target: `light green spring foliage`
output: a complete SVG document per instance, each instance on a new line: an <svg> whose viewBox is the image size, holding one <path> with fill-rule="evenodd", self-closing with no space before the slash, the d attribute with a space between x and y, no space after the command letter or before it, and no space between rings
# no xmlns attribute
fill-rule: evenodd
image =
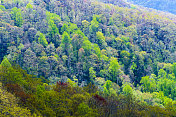
<svg viewBox="0 0 176 117"><path fill-rule="evenodd" d="M93 44L93 48L94 52L97 56L99 60L101 59L102 55L101 51L98 45L99 44Z"/></svg>
<svg viewBox="0 0 176 117"><path fill-rule="evenodd" d="M166 70L160 69L158 73L158 78L166 78L167 74L165 71Z"/></svg>
<svg viewBox="0 0 176 117"><path fill-rule="evenodd" d="M89 76L91 81L93 82L94 81L96 77L96 73L93 68L94 67L90 67L89 70Z"/></svg>
<svg viewBox="0 0 176 117"><path fill-rule="evenodd" d="M153 97L153 100L158 99L162 100L158 102L155 103L158 103L159 106L159 104L164 106L166 108L176 108L175 103L176 105L176 101L171 99L171 98L166 97L168 96L164 96L164 92L162 91L158 91L160 92L156 92L152 93Z"/></svg>
<svg viewBox="0 0 176 117"><path fill-rule="evenodd" d="M23 19L21 13L22 12L17 12L15 21L15 25L19 27L21 27L23 23Z"/></svg>
<svg viewBox="0 0 176 117"><path fill-rule="evenodd" d="M48 33L50 37L50 38L54 38L55 34L58 34L59 32L59 31L56 25L52 19L50 19L48 23Z"/></svg>
<svg viewBox="0 0 176 117"><path fill-rule="evenodd" d="M110 90L112 87L112 81L108 80L107 80L103 87L104 89L103 90L104 94L110 95L111 94Z"/></svg>
<svg viewBox="0 0 176 117"><path fill-rule="evenodd" d="M60 22L61 20L60 16L54 13L50 13L49 11L46 11L46 19L47 21L52 20L56 22Z"/></svg>
<svg viewBox="0 0 176 117"><path fill-rule="evenodd" d="M6 10L4 6L2 5L0 5L0 10L5 11Z"/></svg>
<svg viewBox="0 0 176 117"><path fill-rule="evenodd" d="M3 67L8 68L12 66L8 59L5 57L1 63L0 65Z"/></svg>
<svg viewBox="0 0 176 117"><path fill-rule="evenodd" d="M129 37L123 36L120 37L123 41L128 42L129 41Z"/></svg>
<svg viewBox="0 0 176 117"><path fill-rule="evenodd" d="M48 46L48 43L43 33L40 33L40 35L38 39L38 42L44 46L44 47Z"/></svg>
<svg viewBox="0 0 176 117"><path fill-rule="evenodd" d="M68 33L66 32L64 32L62 36L61 45L61 46L63 49L63 50L67 56L69 54L69 50L71 45L71 39Z"/></svg>
<svg viewBox="0 0 176 117"><path fill-rule="evenodd" d="M23 19L21 13L21 9L19 9L15 7L13 9L12 7L11 16L13 21L14 19L14 24L19 27L21 27L23 23Z"/></svg>
<svg viewBox="0 0 176 117"><path fill-rule="evenodd" d="M129 66L130 58L130 53L128 51L124 50L120 52L121 60L125 66Z"/></svg>
<svg viewBox="0 0 176 117"><path fill-rule="evenodd" d="M158 91L162 91L165 97L166 96L167 96L172 99L175 99L176 93L175 82L176 84L174 73L171 73L169 70L168 73L163 69L160 69L158 73L158 76L157 76L153 74L150 75L152 76L148 76L142 77L142 78L140 82L141 83L143 84L141 85L143 89L144 92L150 92L150 93Z"/></svg>
<svg viewBox="0 0 176 117"><path fill-rule="evenodd" d="M86 55L90 55L92 47L92 43L87 39L86 38L83 42L82 48L83 48L86 54Z"/></svg>
<svg viewBox="0 0 176 117"><path fill-rule="evenodd" d="M121 87L123 87L123 93L126 95L132 95L133 91L132 87L128 84L123 84L125 85Z"/></svg>
<svg viewBox="0 0 176 117"><path fill-rule="evenodd" d="M20 45L18 47L19 50L21 50L25 47L24 46L21 42Z"/></svg>
<svg viewBox="0 0 176 117"><path fill-rule="evenodd" d="M61 29L61 33L63 34L64 32L68 32L66 33L71 34L77 31L78 28L76 24L70 22L69 24L65 23L63 25Z"/></svg>
<svg viewBox="0 0 176 117"><path fill-rule="evenodd" d="M29 2L26 6L26 9L28 13L30 13L25 15L29 16L29 14L32 14L34 10L33 9L33 4L32 6Z"/></svg>
<svg viewBox="0 0 176 117"><path fill-rule="evenodd" d="M62 35L65 31L68 33L69 33L68 29L68 25L65 23L64 23L61 29L61 31Z"/></svg>
<svg viewBox="0 0 176 117"><path fill-rule="evenodd" d="M99 23L96 18L93 18L92 22L91 20L91 25L89 27L89 31L93 33L96 33L98 29L99 25Z"/></svg>
<svg viewBox="0 0 176 117"><path fill-rule="evenodd" d="M141 81L139 82L142 83L143 88L144 92L152 92L156 91L156 84L155 79L148 77L150 76L144 76L146 77L142 77Z"/></svg>
<svg viewBox="0 0 176 117"><path fill-rule="evenodd" d="M68 28L68 32L71 34L75 32L78 28L76 24L70 22Z"/></svg>
<svg viewBox="0 0 176 117"><path fill-rule="evenodd" d="M107 90L111 90L109 89L112 88L112 81L108 80L107 80L104 86L104 88L105 86Z"/></svg>
<svg viewBox="0 0 176 117"><path fill-rule="evenodd" d="M98 41L98 44L101 46L104 42L105 44L105 38L103 34L103 33L98 31L97 33L96 31L96 37Z"/></svg>
<svg viewBox="0 0 176 117"><path fill-rule="evenodd" d="M111 57L110 62L109 69L108 70L111 75L111 81L115 82L116 81L120 71L120 66L117 60L117 58Z"/></svg>
<svg viewBox="0 0 176 117"><path fill-rule="evenodd" d="M130 69L132 70L136 70L137 66L134 62L133 62Z"/></svg>
<svg viewBox="0 0 176 117"><path fill-rule="evenodd" d="M27 9L33 9L33 7L29 2L26 6Z"/></svg>
<svg viewBox="0 0 176 117"><path fill-rule="evenodd" d="M64 32L62 36L61 45L63 48L67 48L70 43L71 45L71 39L68 33L66 32Z"/></svg>
<svg viewBox="0 0 176 117"><path fill-rule="evenodd" d="M15 20L17 12L20 10L16 8L18 7L14 7L13 9L12 7L11 16L13 20Z"/></svg>
<svg viewBox="0 0 176 117"><path fill-rule="evenodd" d="M173 63L173 72L176 78L176 63Z"/></svg>
<svg viewBox="0 0 176 117"><path fill-rule="evenodd" d="M142 83L142 90L147 93L157 91L163 91L163 96L167 96L172 98L176 97L175 78L174 73L176 77L176 66L173 67L173 72L171 75L171 70L167 70L167 67L160 70L159 75L154 78L150 76L143 77L143 74L150 74L156 69L157 73L158 68L153 68L152 62L154 61L159 52L152 53L156 51L152 46L161 47L154 41L153 37L160 40L162 46L164 46L163 42L172 47L172 44L166 42L164 38L158 38L167 27L160 29L160 24L155 23L158 19L154 16L152 17L157 19L155 20L149 19L145 19L145 17L152 18L148 14L141 11L133 10L126 8L119 8L118 6L108 5L101 8L97 1L93 9L89 9L90 11L86 15L82 14L83 12L78 10L85 7L73 0L71 2L74 7L65 5L63 8L55 4L60 4L58 1L54 0L49 3L45 0L46 4L34 5L29 4L25 7L22 0L5 0L7 1L13 2L13 6L18 6L12 9L11 16L14 21L16 26L20 27L22 24L22 18L23 14L19 8L21 7L25 13L30 9L33 10L33 6L42 8L37 11L30 14L30 17L25 17L24 33L21 33L26 36L19 36L20 40L26 37L30 40L28 36L34 38L38 37L38 35L33 37L33 33L41 31L38 40L39 45L35 43L36 47L33 47L34 44L29 44L31 49L30 52L35 56L30 56L27 58L23 52L24 45L20 44L18 48L16 52L11 52L19 56L19 61L28 61L21 66L29 71L34 67L27 68L28 64L36 64L37 68L36 69L38 77L42 74L47 80L51 78L54 82L60 79L60 77L69 76L73 79L73 75L75 79L78 70L83 75L79 77L79 83L87 78L94 82L96 75L100 77L99 81L103 89L104 93L113 96L110 94L115 94L118 88L114 88L114 82L121 83L118 79L127 76L119 74L121 72L119 63L124 65L123 70L126 71L126 75L130 76L132 82ZM76 104L79 106L77 111L77 105L75 111L73 112L78 112L78 116L86 116L93 117L93 115L87 114L92 112L88 104L80 102L81 98L87 96L78 95L74 95L71 100L65 98L70 98L69 94L72 94L78 91L73 92L69 89L64 91L59 92L60 90L56 92L47 90L41 84L34 88L36 90L33 99L36 96L42 99L35 99L31 101L41 112L45 116L56 116L57 111L59 116L69 116L68 112L74 115L70 108ZM18 78L22 77L19 72L17 72L12 68L8 59L1 62L2 66L10 67L9 72L3 76L5 83L17 83ZM131 85L127 84L122 86L123 93L126 95L131 94L132 90ZM165 105L169 105L171 103L171 99L164 98L162 101ZM15 45L19 45L19 43L14 41L8 51L14 50ZM75 88L75 83L68 78L68 83ZM26 25L34 26L33 30L27 30ZM60 69L59 74L57 69L53 71L55 63ZM48 46L45 35L47 35L48 41L54 43ZM169 61L171 59L162 59L165 57L160 57L162 62ZM140 29L140 25L145 27L148 30L135 30ZM163 55L167 53L164 49L160 49ZM86 20L82 21L83 18L89 20L93 18L93 19L90 23ZM41 11L46 11L46 17L40 12ZM0 5L1 13L5 8L1 5ZM47 27L48 24L48 30L39 27L42 26ZM13 41L15 39L16 34L12 34ZM153 25L150 31L150 25L148 28L148 23ZM41 49L41 57L37 51ZM21 28L15 27L14 32ZM142 35L144 31L149 35ZM12 27L14 22L9 22ZM62 21L58 14L62 15ZM78 54L81 59L81 61L78 60ZM81 64L83 68L76 66ZM63 73L70 70L70 73ZM142 77L141 82L137 81ZM139 23L144 21L144 25ZM149 48L147 45L153 45ZM34 62L39 59L38 63ZM90 19L85 18L91 16ZM172 37L168 33L168 37ZM174 52L174 48L170 48ZM150 50L152 54L148 54ZM174 42L171 38L171 43ZM25 56L24 59L20 56ZM46 96L46 101L43 100ZM138 50L139 55L136 54ZM10 11L10 8L6 12ZM43 95L45 91L46 95ZM59 108L58 105L62 105ZM4 39L9 36L7 35ZM69 0L64 2L69 2Z"/></svg>
<svg viewBox="0 0 176 117"><path fill-rule="evenodd" d="M110 97L110 95L117 96L117 89L118 91L117 85L115 82L113 85L113 82L109 80L107 80L103 86L103 91L105 95L109 95Z"/></svg>
<svg viewBox="0 0 176 117"><path fill-rule="evenodd" d="M72 81L72 80L68 78L67 81L72 87L76 87L77 85L77 79L72 79L75 81Z"/></svg>

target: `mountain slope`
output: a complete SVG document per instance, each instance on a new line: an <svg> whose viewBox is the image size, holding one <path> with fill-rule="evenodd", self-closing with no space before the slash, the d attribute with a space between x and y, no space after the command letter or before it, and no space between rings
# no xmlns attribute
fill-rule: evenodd
<svg viewBox="0 0 176 117"><path fill-rule="evenodd" d="M112 5L105 5L104 3L100 3L88 1L77 0L73 2L68 1L55 1L51 2L41 1L39 2L35 1L32 6L27 4L28 2L18 5L22 10L16 8L8 9L8 4L4 3L6 9L1 11L1 36L2 52L1 60L6 52L8 52L7 58L11 61L19 64L30 73L52 79L76 76L81 83L84 80L90 80L88 75L90 66L92 66L96 71L97 77L103 77L101 71L109 69L110 62L112 57L118 58L118 62L125 67L121 67L123 72L131 77L131 82L139 83L142 76L149 75L155 71L154 66L156 66L158 62L175 62L175 47L175 21L154 12L145 11L141 9L136 9L124 8ZM136 71L130 71L134 62L137 66ZM13 17L13 13L18 12L18 16ZM113 80L116 82L120 77L119 76ZM17 6L17 4L13 4L10 6ZM108 78L112 80L110 75ZM80 65L83 67L80 70ZM57 14L50 13L52 12Z"/></svg>
<svg viewBox="0 0 176 117"><path fill-rule="evenodd" d="M176 8L175 10L176 5L176 1L174 0L127 0L130 2L138 5L142 5L142 6L155 9L163 11L166 11L171 13L176 14Z"/></svg>
<svg viewBox="0 0 176 117"><path fill-rule="evenodd" d="M143 104L153 106L164 107L168 109L170 104L174 113L175 108L176 84L176 39L176 24L174 15L167 15L153 10L143 9L139 7L129 7L122 1L118 2L117 5L103 3L92 0L50 0L52 1L45 0L23 1L19 0L15 1L10 1L4 0L0 8L0 46L1 44L0 52L1 66L6 67L10 67L17 64L31 75L31 78L39 77L43 82L48 83L49 87L45 86L39 87L43 92L46 87L46 96L48 89L51 97L57 95L62 97L60 93L54 92L49 89L56 89L51 85L58 83L58 87L71 79L71 81L77 84L76 86L84 87L90 83L97 85L100 91L104 97L109 96L116 96L122 94L125 96L133 96ZM20 81L24 79L22 74L18 73L23 70L16 71L10 68L18 77L12 77L11 71L6 72L2 67L1 72L5 76L0 78L1 82L18 83L13 80L16 78ZM36 107L35 103L32 103L35 109L42 111L38 113L48 114L50 109L52 114L61 113L57 107L46 107L46 105L42 105L43 107ZM41 95L37 95L36 87L31 82L36 97L31 97L31 102L35 99L42 99ZM26 82L20 82L17 86L23 87L28 92L29 88ZM45 103L49 98L44 98L41 103ZM54 99L56 102L60 103L60 100ZM69 114L73 112L69 107ZM65 95L68 91L66 87ZM73 102L71 100L67 106ZM114 3L112 0L108 3ZM5 80L9 76L9 80ZM66 104L68 100L64 100ZM68 95L74 95L72 93ZM67 107L62 109L68 109ZM19 80L18 78L23 78Z"/></svg>

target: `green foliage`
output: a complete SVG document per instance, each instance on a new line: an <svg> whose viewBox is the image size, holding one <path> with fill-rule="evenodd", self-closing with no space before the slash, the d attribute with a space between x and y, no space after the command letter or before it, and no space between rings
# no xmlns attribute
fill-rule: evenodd
<svg viewBox="0 0 176 117"><path fill-rule="evenodd" d="M21 9L16 9L18 8L14 7L11 12L11 16L14 21L14 24L19 27L21 27L23 23L23 19L21 13Z"/></svg>
<svg viewBox="0 0 176 117"><path fill-rule="evenodd" d="M84 29L82 29L84 33L85 34L89 33L89 22L87 20L83 20L82 23L82 28Z"/></svg>
<svg viewBox="0 0 176 117"><path fill-rule="evenodd" d="M61 20L60 16L54 13L50 13L49 11L46 11L46 19L49 23L50 20L54 20L52 21L59 23Z"/></svg>
<svg viewBox="0 0 176 117"><path fill-rule="evenodd" d="M168 74L164 71L166 70L160 69L158 75L158 77L155 76L157 75L151 74L150 78L149 76L142 77L140 84L141 82L142 84L144 93L145 92L151 92L151 93L155 91L162 91L164 96L167 96L172 99L176 99L174 98L176 94L174 93L176 92L174 86L175 88L175 82L176 84L174 74Z"/></svg>
<svg viewBox="0 0 176 117"><path fill-rule="evenodd" d="M28 74L20 68L14 67L13 70L17 72L20 75L15 74L11 75L12 77L16 76L21 79L23 79L21 83L19 82L10 82L6 85L0 85L0 93L2 93L1 97L1 106L3 109L1 115L5 115L7 111L12 116L58 116L56 115L62 116L66 116L95 117L100 116L107 115L107 108L109 109L108 112L114 109L117 109L118 113L112 111L113 116L117 115L119 116L126 115L130 115L132 112L134 115L138 115L145 116L144 110L147 110L148 114L157 115L161 115L164 113L167 117L176 114L172 110L174 107L175 102L171 99L163 96L165 95L161 92L157 93L153 96L161 99L166 108L165 109L159 108L159 113L153 109L155 106L151 108L150 106L145 106L141 104L130 98L133 93L133 89L129 84L125 84L122 86L122 90L126 97L121 97L121 95L115 95L112 81L108 80L104 85L104 92L105 98L92 92L98 92L94 86L93 85L89 85L83 88L79 87L73 87L69 85L70 83L57 82L56 85L49 85L45 83L42 83L35 78L31 78L34 76ZM10 69L6 70L8 71L0 70L1 76L6 76L6 78L10 76L9 73L12 73L12 69L8 68ZM13 95L2 89L2 86L5 86L9 91L14 93L20 100L20 108L17 103L17 99ZM30 110L34 114L31 115ZM6 73L8 75L2 75ZM164 112L168 110L168 113ZM99 92L101 95L101 90ZM13 84L13 83L17 83L18 84ZM112 106L113 104L113 108L111 108Z"/></svg>
<svg viewBox="0 0 176 117"><path fill-rule="evenodd" d="M131 68L129 69L133 70L136 70L137 66L133 61Z"/></svg>
<svg viewBox="0 0 176 117"><path fill-rule="evenodd" d="M94 67L90 67L89 70L89 75L90 81L94 82L92 81L94 81L96 77L96 73L93 68Z"/></svg>
<svg viewBox="0 0 176 117"><path fill-rule="evenodd" d="M105 86L107 90L111 90L110 89L112 86L112 81L108 80L107 80L104 86L104 88Z"/></svg>
<svg viewBox="0 0 176 117"><path fill-rule="evenodd" d="M0 115L1 117L12 116L32 116L32 113L31 115L30 110L24 107L22 107L17 103L19 102L17 98L12 94L8 92L2 87L2 83L0 81L0 96L1 94L0 98L1 102L0 100L0 106L1 110L0 111Z"/></svg>
<svg viewBox="0 0 176 117"><path fill-rule="evenodd" d="M39 97L43 97L44 96L45 88L44 86L38 85L37 86L36 91L36 95Z"/></svg>
<svg viewBox="0 0 176 117"><path fill-rule="evenodd" d="M21 10L16 8L18 7L14 7L11 12L11 16L12 20L15 20L17 12Z"/></svg>
<svg viewBox="0 0 176 117"><path fill-rule="evenodd" d="M120 66L117 60L117 58L111 57L109 66L108 70L110 74L110 80L114 82L117 82L119 73L120 71Z"/></svg>
<svg viewBox="0 0 176 117"><path fill-rule="evenodd" d="M98 45L96 44L94 44L93 47L94 52L97 56L99 60L101 59L102 55L101 51Z"/></svg>
<svg viewBox="0 0 176 117"><path fill-rule="evenodd" d="M0 73L1 77L0 81L4 84L13 84L17 83L21 84L23 82L22 79L22 74L20 74L20 72L16 70L15 70L11 67L10 67L6 69L5 70L3 66L1 69L0 67Z"/></svg>
<svg viewBox="0 0 176 117"><path fill-rule="evenodd" d="M48 46L48 43L44 35L42 34L44 33L40 33L40 35L38 39L38 42L44 46L44 47Z"/></svg>
<svg viewBox="0 0 176 117"><path fill-rule="evenodd" d="M82 48L83 48L86 54L86 55L90 55L92 47L92 43L88 40L86 38L83 42Z"/></svg>
<svg viewBox="0 0 176 117"><path fill-rule="evenodd" d="M120 37L123 41L128 42L129 41L129 37L122 36Z"/></svg>
<svg viewBox="0 0 176 117"><path fill-rule="evenodd" d="M86 0L83 3L76 0L67 0L63 1L51 0L38 1L6 0L1 0L0 11L1 22L0 33L1 37L0 50L1 55L0 58L1 63L0 68L0 80L5 88L19 99L21 108L28 107L32 113L36 113L36 116L86 116L90 117L129 116L175 116L176 79L175 66L175 34L176 26L174 22L175 17L169 14L149 11L139 8L135 8L121 0L108 2L114 4L107 4ZM27 70L28 74L23 70L16 67L12 67L10 63L18 63L23 69ZM2 60L5 55L8 59ZM40 76L40 80L36 78Z"/></svg>
<svg viewBox="0 0 176 117"><path fill-rule="evenodd" d="M67 55L68 55L69 49L71 43L71 39L68 33L66 32L65 31L62 35L61 46L63 49L63 50L66 54Z"/></svg>
<svg viewBox="0 0 176 117"><path fill-rule="evenodd" d="M26 6L27 9L33 9L33 7L29 2Z"/></svg>
<svg viewBox="0 0 176 117"><path fill-rule="evenodd" d="M91 22L91 25L89 27L89 31L93 33L96 33L98 31L99 23L95 17Z"/></svg>
<svg viewBox="0 0 176 117"><path fill-rule="evenodd" d="M133 91L132 87L128 84L125 84L121 87L123 87L123 93L126 95L132 95Z"/></svg>
<svg viewBox="0 0 176 117"><path fill-rule="evenodd" d="M176 63L173 63L173 72L176 78Z"/></svg>
<svg viewBox="0 0 176 117"><path fill-rule="evenodd" d="M61 34L62 34L66 31L68 33L69 33L68 30L68 25L65 23L64 23L61 29Z"/></svg>
<svg viewBox="0 0 176 117"><path fill-rule="evenodd" d="M77 25L73 23L69 23L68 31L69 33L73 33L78 29Z"/></svg>
<svg viewBox="0 0 176 117"><path fill-rule="evenodd" d="M18 49L22 50L24 47L24 46L21 42L20 45L19 44Z"/></svg>
<svg viewBox="0 0 176 117"><path fill-rule="evenodd" d="M67 81L69 84L70 85L73 87L76 87L77 85L78 80L77 82L78 79L73 79L73 81L70 79L67 80Z"/></svg>
<svg viewBox="0 0 176 117"><path fill-rule="evenodd" d="M112 87L112 81L108 80L107 80L103 87L104 88L103 91L106 95L111 95L112 91L111 93Z"/></svg>
<svg viewBox="0 0 176 117"><path fill-rule="evenodd" d="M98 116L98 114L95 109L91 109L88 105L83 102L84 103L80 103L77 110L76 115L80 117L91 117L89 116L94 117Z"/></svg>
<svg viewBox="0 0 176 117"><path fill-rule="evenodd" d="M1 67L8 68L12 66L8 59L5 57L1 63L1 65L0 63Z"/></svg>
<svg viewBox="0 0 176 117"><path fill-rule="evenodd" d="M125 69L127 69L129 67L130 63L130 53L124 50L120 52L120 58L121 56L120 61L123 61L121 62L125 65ZM136 66L134 65L135 63L131 66L131 70L132 68L134 70Z"/></svg>
<svg viewBox="0 0 176 117"><path fill-rule="evenodd" d="M61 29L61 34L64 34L62 33L67 32L69 34L75 32L78 27L77 26L77 25L70 22L69 25L66 23L64 23Z"/></svg>
<svg viewBox="0 0 176 117"><path fill-rule="evenodd" d="M4 6L2 5L0 5L0 9L3 11L5 11L6 10Z"/></svg>
<svg viewBox="0 0 176 117"><path fill-rule="evenodd" d="M84 103L81 103L78 107L78 113L83 116L83 115L87 114L89 110L89 106Z"/></svg>
<svg viewBox="0 0 176 117"><path fill-rule="evenodd" d="M58 34L59 32L59 31L56 25L52 19L50 19L48 23L48 34L50 37L52 41L55 36L55 34Z"/></svg>
<svg viewBox="0 0 176 117"><path fill-rule="evenodd" d="M15 25L19 27L21 27L23 23L23 19L20 12L17 12L15 21Z"/></svg>
<svg viewBox="0 0 176 117"><path fill-rule="evenodd" d="M103 34L103 33L98 31L97 33L96 31L96 37L98 42L97 42L100 47L104 45L105 45L105 38Z"/></svg>
<svg viewBox="0 0 176 117"><path fill-rule="evenodd" d="M140 82L141 83L143 84L141 86L145 87L143 88L144 92L152 92L156 91L156 83L155 79L148 77L150 76L145 76L144 78L143 76Z"/></svg>
<svg viewBox="0 0 176 117"><path fill-rule="evenodd" d="M158 78L166 78L167 73L162 69L160 69L158 73Z"/></svg>

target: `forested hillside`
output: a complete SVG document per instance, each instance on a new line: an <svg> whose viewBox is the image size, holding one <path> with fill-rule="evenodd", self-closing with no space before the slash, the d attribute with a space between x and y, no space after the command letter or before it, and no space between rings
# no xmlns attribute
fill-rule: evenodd
<svg viewBox="0 0 176 117"><path fill-rule="evenodd" d="M128 1L138 5L141 5L145 7L152 8L163 11L166 11L171 13L176 14L176 7L175 9L176 5L176 1L174 0L126 0Z"/></svg>
<svg viewBox="0 0 176 117"><path fill-rule="evenodd" d="M119 117L140 116L172 116L176 115L176 38L176 17L134 6L121 0L117 0L117 2L107 1L104 3L93 0L5 0L1 0L0 11L0 83L0 91L7 92L0 97L7 97L8 101L0 99L0 108L7 108L9 101L18 100L12 107L20 110L19 117L22 113L25 116L67 116L108 117L121 116ZM18 110L0 110L0 115L5 116L19 116L14 114ZM13 96L13 100L9 98Z"/></svg>

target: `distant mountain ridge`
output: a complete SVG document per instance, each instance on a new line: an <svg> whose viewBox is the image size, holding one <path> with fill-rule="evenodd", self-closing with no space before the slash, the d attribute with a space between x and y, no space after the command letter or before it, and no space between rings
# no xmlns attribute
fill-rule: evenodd
<svg viewBox="0 0 176 117"><path fill-rule="evenodd" d="M146 7L155 9L163 11L166 11L171 13L176 14L176 0L127 0L127 1L137 5L140 5Z"/></svg>

